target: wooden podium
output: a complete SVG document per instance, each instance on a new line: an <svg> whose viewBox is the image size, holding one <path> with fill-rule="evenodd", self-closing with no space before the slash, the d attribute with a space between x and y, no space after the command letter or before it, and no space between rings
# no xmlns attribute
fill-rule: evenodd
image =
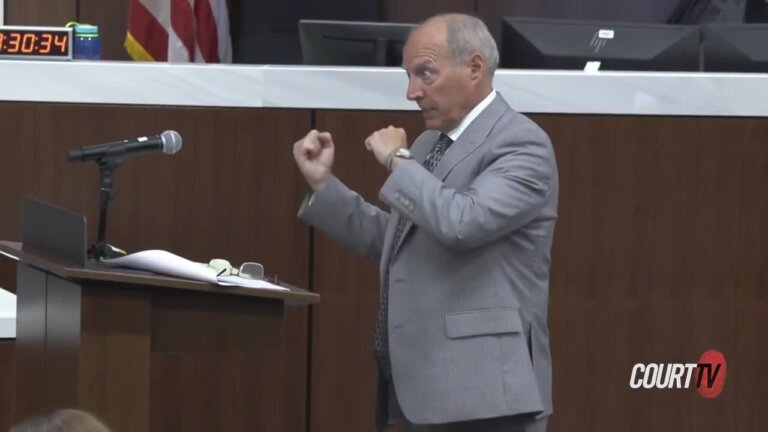
<svg viewBox="0 0 768 432"><path fill-rule="evenodd" d="M281 345L281 328L285 306L307 305L319 301L319 295L291 286L289 291L227 287L139 272L73 266L57 258L26 248L20 243L0 241L0 251L19 258L17 273L17 335L15 351L16 377L16 421L41 413L64 407L81 408L97 414L117 431L150 431L150 396L152 388L151 357L153 353L176 353L187 356L202 352L249 352L272 349Z"/></svg>

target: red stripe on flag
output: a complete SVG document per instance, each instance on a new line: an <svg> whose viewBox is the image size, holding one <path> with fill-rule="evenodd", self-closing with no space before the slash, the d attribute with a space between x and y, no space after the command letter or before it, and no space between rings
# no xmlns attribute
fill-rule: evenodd
<svg viewBox="0 0 768 432"><path fill-rule="evenodd" d="M188 0L171 0L171 26L176 35L181 41L185 47L188 53L188 60L194 60L195 26L195 19L194 14Z"/></svg>
<svg viewBox="0 0 768 432"><path fill-rule="evenodd" d="M164 28L144 5L138 0L131 0L129 10L128 31L144 48L156 61L167 61L168 34Z"/></svg>
<svg viewBox="0 0 768 432"><path fill-rule="evenodd" d="M210 63L219 63L217 25L210 4L210 0L196 0L195 5L195 13L197 25L197 42L205 62Z"/></svg>

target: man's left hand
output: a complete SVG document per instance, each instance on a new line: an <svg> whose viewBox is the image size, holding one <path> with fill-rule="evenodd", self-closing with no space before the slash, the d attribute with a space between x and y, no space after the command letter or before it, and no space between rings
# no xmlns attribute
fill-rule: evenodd
<svg viewBox="0 0 768 432"><path fill-rule="evenodd" d="M407 147L407 136L405 130L401 128L397 128L391 126L379 130L370 135L365 141L366 148L373 153L379 163L386 167L388 157L392 151L398 148Z"/></svg>

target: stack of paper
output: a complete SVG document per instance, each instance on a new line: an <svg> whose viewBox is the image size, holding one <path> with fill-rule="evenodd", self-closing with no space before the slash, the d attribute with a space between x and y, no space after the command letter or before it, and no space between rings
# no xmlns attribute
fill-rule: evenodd
<svg viewBox="0 0 768 432"><path fill-rule="evenodd" d="M101 260L103 264L115 267L122 267L147 271L187 279L206 282L223 286L235 286L281 290L287 291L288 289L263 280L245 278L238 276L217 276L216 272L206 264L191 261L167 251L161 250L147 250L116 258Z"/></svg>

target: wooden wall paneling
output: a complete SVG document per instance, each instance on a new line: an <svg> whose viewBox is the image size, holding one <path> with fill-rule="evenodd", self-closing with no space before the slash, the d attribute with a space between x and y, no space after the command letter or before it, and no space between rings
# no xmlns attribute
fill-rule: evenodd
<svg viewBox="0 0 768 432"><path fill-rule="evenodd" d="M149 425L149 376L150 366L149 333L151 300L146 293L118 293L119 287L110 290L84 287L36 269L22 265L20 269L19 323L17 343L18 355L17 399L25 401L17 413L17 420L63 408L80 408L95 413L109 424L123 425L126 430L146 431ZM44 282L43 292L38 292L42 278Z"/></svg>
<svg viewBox="0 0 768 432"><path fill-rule="evenodd" d="M449 12L474 13L474 0L447 0L443 1L435 0L385 0L382 2L383 20L390 22L397 22L414 23L422 21L436 14Z"/></svg>
<svg viewBox="0 0 768 432"><path fill-rule="evenodd" d="M15 366L14 362L15 354L15 339L0 339L0 430L8 430L12 425L15 418ZM0 254L0 288L12 293L16 293L16 273L17 261Z"/></svg>
<svg viewBox="0 0 768 432"><path fill-rule="evenodd" d="M768 414L758 408L768 402L768 378L757 360L768 353L767 345L756 342L765 339L768 334L768 272L765 265L768 260L768 200L764 192L768 183L768 153L764 138L768 128L766 119L719 119L701 124L702 156L698 163L699 177L703 186L697 195L700 225L696 227L700 237L696 249L696 268L702 270L695 281L696 295L692 295L698 319L693 342L699 351L720 347L728 362L728 380L723 395L714 401L696 399L696 415L703 424L711 424L720 429L755 430L768 425Z"/></svg>
<svg viewBox="0 0 768 432"><path fill-rule="evenodd" d="M77 0L58 0L54 1L44 0L5 0L6 11L5 18L5 25L24 25L47 26L64 26L67 22L76 20L77 12Z"/></svg>
<svg viewBox="0 0 768 432"><path fill-rule="evenodd" d="M159 133L169 128L179 131L183 138L183 148L176 156L154 155L127 160L115 171L115 200L110 207L107 240L129 251L153 248L167 249L201 262L216 257L229 259L234 265L246 261L264 262L267 273L300 287L308 286L308 228L294 217L307 187L294 165L291 144L310 128L309 110L262 110L6 103L0 105L2 127L0 133L0 150L13 157L0 158L0 197L5 209L0 215L0 233L3 239L20 240L20 215L22 199L27 194L87 215L91 242L96 237L98 200L98 170L94 164L65 162L65 149ZM281 334L282 346L261 362L259 370L249 370L251 358L204 358L199 362L161 353L152 358L153 378L165 367L178 372L182 384L201 374L212 377L234 368L230 379L242 379L244 398L265 405L251 407L250 414L269 415L268 425L278 425L277 430L304 431L305 418L307 354L307 309L288 308ZM250 388L247 379L262 375L266 387ZM198 385L205 391L217 381L208 379ZM249 424L255 417L250 417L242 424Z"/></svg>
<svg viewBox="0 0 768 432"><path fill-rule="evenodd" d="M106 2L102 0L78 0L79 4L80 12L79 18L80 22L98 25L101 44L101 58L105 60L131 60L123 45L127 30L129 0L112 0Z"/></svg>
<svg viewBox="0 0 768 432"><path fill-rule="evenodd" d="M758 403L740 403L736 405L736 423L730 426L739 431L761 430L768 426L768 414L761 408L768 399L768 376L760 371L764 370L764 360L768 354L768 344L756 342L768 340L768 326L765 321L768 314L768 272L765 265L768 260L768 203L765 198L765 186L768 182L768 157L765 150L765 138L768 133L768 125L764 119L752 119L747 128L732 131L721 129L710 140L728 144L733 140L741 141L739 163L742 174L739 178L739 217L740 225L736 234L738 247L735 251L738 268L736 292L737 303L736 316L735 347L735 352L727 353L729 361L728 391L739 391L734 396L740 401L756 400ZM708 135L714 131L708 128L703 132ZM715 321L710 321L710 325L716 325Z"/></svg>
<svg viewBox="0 0 768 432"><path fill-rule="evenodd" d="M322 297L322 302L313 309L311 384L311 419L310 430L314 432L327 432L340 430L375 431L375 363L373 357L373 332L379 295L378 263L365 260L315 230L314 253L314 288ZM423 129L420 113L381 112L317 111L317 129L331 131L336 148L333 172L342 181L371 202L387 210L378 199L378 191L386 178L386 171L363 146L365 138L378 129L392 125L404 127L411 143Z"/></svg>
<svg viewBox="0 0 768 432"><path fill-rule="evenodd" d="M550 305L550 329L554 364L555 412L551 422L552 430L732 430L737 421L751 425L761 423L760 415L746 400L767 400L755 381L766 384L755 360L764 350L759 343L768 319L762 317L762 327L757 327L757 314L765 309L766 271L755 263L765 261L765 195L757 196L747 184L763 190L768 184L764 171L768 153L755 139L768 125L764 120L540 115L534 117L550 134L556 147L561 183L560 215L554 241ZM628 389L629 376L634 363L695 362L701 353L712 347L725 353L730 371L740 366L740 374L753 378L739 383L731 374L719 399L705 400L694 391L641 391Z"/></svg>
<svg viewBox="0 0 768 432"><path fill-rule="evenodd" d="M17 261L4 255L0 254L0 288L12 293L15 293L16 289L16 267Z"/></svg>
<svg viewBox="0 0 768 432"><path fill-rule="evenodd" d="M4 155L0 159L0 199L3 205L3 211L0 211L0 239L20 241L21 229L21 201L24 189L29 187L30 180L41 167L35 166L31 158L33 152L36 129L34 108L27 104L2 102L0 106L0 154ZM29 164L27 170L19 169L25 162ZM16 272L15 263L12 271Z"/></svg>
<svg viewBox="0 0 768 432"><path fill-rule="evenodd" d="M46 277L43 272L27 265L21 263L18 267L19 297L17 304L17 339L26 341L16 344L15 351L16 358L25 357L25 362L15 362L15 372L16 386L13 390L16 395L15 404L14 422L21 421L30 417L44 413L53 408L49 406L40 406L36 401L47 400L46 387L45 341L46 319ZM26 388L21 391L22 382Z"/></svg>
<svg viewBox="0 0 768 432"><path fill-rule="evenodd" d="M0 144L10 157L1 159L4 167L0 173L0 197L7 206L1 216L0 227L4 239L20 240L22 196L31 195L88 216L90 240L95 239L98 209L98 169L92 163L66 163L65 151L76 147L159 133L168 128L179 131L183 139L183 147L177 155L152 155L125 160L115 172L114 185L115 198L110 205L107 239L131 252L152 247L174 250L199 261L221 256L235 262L254 260L265 263L268 272L297 285L307 284L302 263L307 253L306 227L295 218L295 211L307 189L292 160L291 147L298 135L295 130L309 126L308 112L285 110L262 111L173 108L146 108L19 104L15 109L9 105L7 116L9 126L15 119L17 125L1 132Z"/></svg>
<svg viewBox="0 0 768 432"><path fill-rule="evenodd" d="M304 411L303 403L285 406L285 391L291 391L284 375L292 373L304 374L306 370L294 371L282 370L278 362L282 361L279 349L285 338L280 324L284 316L282 304L278 301L265 301L261 299L217 298L215 307L211 307L212 296L205 294L180 298L171 292L156 299L153 323L164 330L164 334L153 334L153 407L152 430L232 430L237 431L260 430L303 430L303 418L294 418L292 422L286 421L289 415L300 417ZM178 355L181 349L189 350L180 343L189 342L189 347L196 346L191 354ZM216 340L211 337L222 334L227 336ZM180 337L184 332L189 333L187 338Z"/></svg>
<svg viewBox="0 0 768 432"><path fill-rule="evenodd" d="M136 431L149 430L152 398L148 397L151 387L151 360L150 351L153 301L150 293L122 285L109 285L102 283L88 283L81 286L75 286L82 294L82 305L77 305L75 310L81 311L80 335L72 339L80 344L65 348L76 352L79 348L78 398L84 409L97 413L107 422L113 425L121 425L123 429ZM52 312L62 309L61 305L51 308L54 300L66 302L78 301L69 294L54 294L63 292L63 287L73 283L49 276L49 361L53 360L50 355L51 335L55 341L61 341L62 337L50 328L58 323L53 322ZM65 328L66 324L63 320L58 328ZM51 279L58 284L52 286ZM61 374L67 371L56 371Z"/></svg>
<svg viewBox="0 0 768 432"><path fill-rule="evenodd" d="M15 423L15 389L16 389L14 356L15 356L15 340L0 339L0 384L0 416L0 430L8 430Z"/></svg>

